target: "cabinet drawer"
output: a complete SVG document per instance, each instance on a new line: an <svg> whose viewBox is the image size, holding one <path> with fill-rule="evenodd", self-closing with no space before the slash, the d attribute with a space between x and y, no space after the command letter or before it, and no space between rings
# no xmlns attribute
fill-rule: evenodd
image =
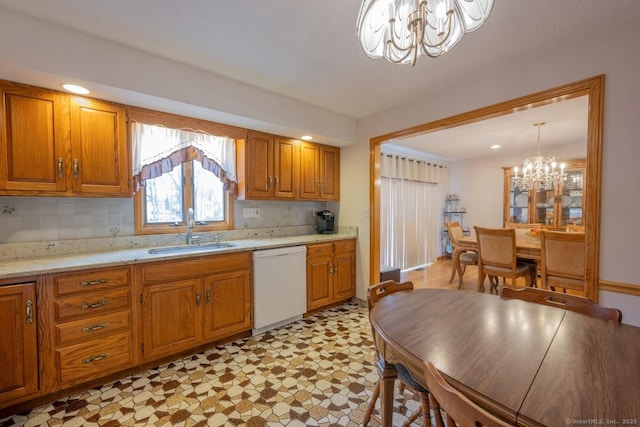
<svg viewBox="0 0 640 427"><path fill-rule="evenodd" d="M328 243L324 244L316 244L307 246L307 253L308 257L332 255L333 251L332 243Z"/></svg>
<svg viewBox="0 0 640 427"><path fill-rule="evenodd" d="M111 313L95 317L68 322L62 324L56 325L56 340L57 344L65 345L71 342L81 340L89 340L106 335L118 330L130 330L131 326L131 311L120 311L122 312Z"/></svg>
<svg viewBox="0 0 640 427"><path fill-rule="evenodd" d="M356 240L352 239L351 240L347 240L336 242L333 243L333 245L334 253L339 254L337 253L354 252L355 250L355 241Z"/></svg>
<svg viewBox="0 0 640 427"><path fill-rule="evenodd" d="M56 351L59 386L67 386L88 381L95 378L101 377L124 368L132 363L132 338L130 332L106 337L100 339L61 348Z"/></svg>
<svg viewBox="0 0 640 427"><path fill-rule="evenodd" d="M120 289L107 292L96 292L89 294L82 294L70 297L59 299L54 302L56 320L62 320L76 316L93 316L99 313L110 312L119 309L130 307L130 289Z"/></svg>
<svg viewBox="0 0 640 427"><path fill-rule="evenodd" d="M60 296L78 292L93 292L116 288L117 287L128 286L131 282L130 268L96 271L89 271L85 273L76 273L69 275L61 275L54 277L54 295Z"/></svg>

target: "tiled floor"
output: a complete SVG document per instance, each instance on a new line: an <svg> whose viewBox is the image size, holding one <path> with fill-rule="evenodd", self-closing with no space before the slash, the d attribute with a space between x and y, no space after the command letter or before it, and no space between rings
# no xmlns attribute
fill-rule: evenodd
<svg viewBox="0 0 640 427"><path fill-rule="evenodd" d="M377 375L372 364L373 349L367 310L354 304L345 304L275 330L218 347L103 386L0 421L0 427L13 425L36 426L237 426L356 426L361 424ZM401 425L406 418L404 414L417 408L417 402L406 392L407 398L397 393L395 402L394 425ZM415 425L421 422L420 416Z"/></svg>

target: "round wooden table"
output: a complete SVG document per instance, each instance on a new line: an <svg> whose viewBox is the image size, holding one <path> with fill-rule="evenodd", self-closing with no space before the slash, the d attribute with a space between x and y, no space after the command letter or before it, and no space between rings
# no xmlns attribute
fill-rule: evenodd
<svg viewBox="0 0 640 427"><path fill-rule="evenodd" d="M381 390L383 425L391 426L395 363L401 363L409 369L415 379L424 384L422 373L424 362L431 361L453 385L474 401L512 423L520 425L567 425L565 420L602 419L618 419L621 425L625 419L640 419L640 328L594 318L560 309L517 300L504 300L494 295L465 291L430 289L416 289L392 294L379 301L370 313L376 344L382 359L378 366L383 382ZM572 349L580 349L579 358ZM552 396L546 390L554 390Z"/></svg>

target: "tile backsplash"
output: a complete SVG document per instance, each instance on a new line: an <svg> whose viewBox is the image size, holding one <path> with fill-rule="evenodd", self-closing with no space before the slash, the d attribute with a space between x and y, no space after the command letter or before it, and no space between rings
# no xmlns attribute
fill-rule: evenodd
<svg viewBox="0 0 640 427"><path fill-rule="evenodd" d="M32 197L6 197L0 197L0 243L16 243L93 238L134 235L133 199L107 198ZM234 201L234 229L245 229L310 225L314 224L313 210L326 209L326 202L258 201ZM245 208L258 208L261 216L245 218L243 214Z"/></svg>

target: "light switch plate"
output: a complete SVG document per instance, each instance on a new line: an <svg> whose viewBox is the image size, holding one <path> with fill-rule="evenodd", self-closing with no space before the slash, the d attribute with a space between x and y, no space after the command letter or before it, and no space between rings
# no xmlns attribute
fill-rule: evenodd
<svg viewBox="0 0 640 427"><path fill-rule="evenodd" d="M243 217L246 218L256 218L260 217L260 209L258 208L243 208Z"/></svg>

